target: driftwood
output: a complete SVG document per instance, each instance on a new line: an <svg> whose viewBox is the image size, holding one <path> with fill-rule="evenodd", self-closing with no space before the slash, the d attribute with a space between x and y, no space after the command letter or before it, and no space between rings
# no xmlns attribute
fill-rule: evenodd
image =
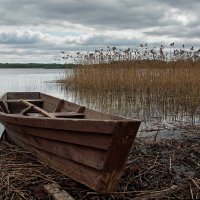
<svg viewBox="0 0 200 200"><path fill-rule="evenodd" d="M73 200L75 199L71 197L66 191L62 190L58 184L57 183L54 183L50 184L44 185L44 188L47 193L51 195L49 196L52 196L54 200Z"/></svg>

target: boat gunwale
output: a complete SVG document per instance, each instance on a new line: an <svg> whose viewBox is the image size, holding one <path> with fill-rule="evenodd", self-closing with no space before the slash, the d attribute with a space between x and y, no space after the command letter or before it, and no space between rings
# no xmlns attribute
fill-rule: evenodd
<svg viewBox="0 0 200 200"><path fill-rule="evenodd" d="M89 132L93 132L105 134L112 134L115 127L119 125L120 124L131 124L140 123L140 121L138 120L101 120L87 119L67 118L68 119L58 118L54 119L45 117L40 117L25 116L21 116L17 114L8 114L1 112L0 113L0 117L2 122L14 124L24 125L32 127L36 127L52 129L58 129L76 131Z"/></svg>

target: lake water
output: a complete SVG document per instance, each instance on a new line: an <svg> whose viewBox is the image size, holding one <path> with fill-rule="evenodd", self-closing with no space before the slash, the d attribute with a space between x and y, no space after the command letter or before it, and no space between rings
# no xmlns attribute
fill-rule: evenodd
<svg viewBox="0 0 200 200"><path fill-rule="evenodd" d="M135 102L130 98L128 98L122 94L113 95L113 94L108 92L104 94L102 94L97 91L93 92L84 90L78 91L74 91L69 88L62 87L61 85L56 83L56 80L67 77L74 72L70 69L0 69L0 95L6 92L12 92L19 91L24 92L28 91L31 92L35 91L42 92L64 99L80 104L85 105L88 107L105 112L117 115L125 116L131 118L140 118L143 122L140 128L140 133L145 132L145 136L147 131L147 130L174 129L177 125L173 123L178 121L178 127L182 121L184 125L186 123L193 124L194 119L189 116L182 115L174 120L172 114L166 117L162 117L166 114L160 112L157 107L149 107L145 108L140 99ZM200 125L200 116L195 120ZM0 124L0 136L3 130L3 128ZM171 133L174 135L174 132Z"/></svg>
<svg viewBox="0 0 200 200"><path fill-rule="evenodd" d="M61 88L60 87L57 83L52 83L52 81L60 79L65 74L66 70L64 69L0 69L0 95L1 95L6 92L21 91L35 91L44 92L55 96L62 97L62 91L57 88Z"/></svg>

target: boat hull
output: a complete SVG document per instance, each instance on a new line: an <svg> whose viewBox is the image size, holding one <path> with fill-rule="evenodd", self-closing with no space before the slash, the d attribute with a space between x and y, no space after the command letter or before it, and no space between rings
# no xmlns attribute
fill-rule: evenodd
<svg viewBox="0 0 200 200"><path fill-rule="evenodd" d="M98 192L113 192L116 188L124 169L125 163L129 154L140 124L140 121L136 120L103 120L81 119L53 119L45 117L39 117L23 116L16 114L7 114L0 111L0 121L4 126L6 130L4 134L3 138L10 142L17 144L27 149L41 161L75 180L93 189Z"/></svg>

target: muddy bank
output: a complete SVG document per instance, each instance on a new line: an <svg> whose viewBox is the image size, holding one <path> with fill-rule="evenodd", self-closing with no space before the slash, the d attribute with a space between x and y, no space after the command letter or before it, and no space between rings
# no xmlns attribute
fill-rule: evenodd
<svg viewBox="0 0 200 200"><path fill-rule="evenodd" d="M197 127L193 130L190 126L188 130L184 129L184 134L179 137L171 137L163 139L155 136L145 138L141 137L137 138L128 159L125 170L118 187L117 191L111 194L98 194L90 189L53 170L37 161L29 152L24 150L21 148L4 142L0 142L0 199L51 199L50 195L44 192L43 185L56 182L75 199L91 199L95 200L116 199L130 199L135 198L156 199L196 199L200 198L200 132Z"/></svg>

